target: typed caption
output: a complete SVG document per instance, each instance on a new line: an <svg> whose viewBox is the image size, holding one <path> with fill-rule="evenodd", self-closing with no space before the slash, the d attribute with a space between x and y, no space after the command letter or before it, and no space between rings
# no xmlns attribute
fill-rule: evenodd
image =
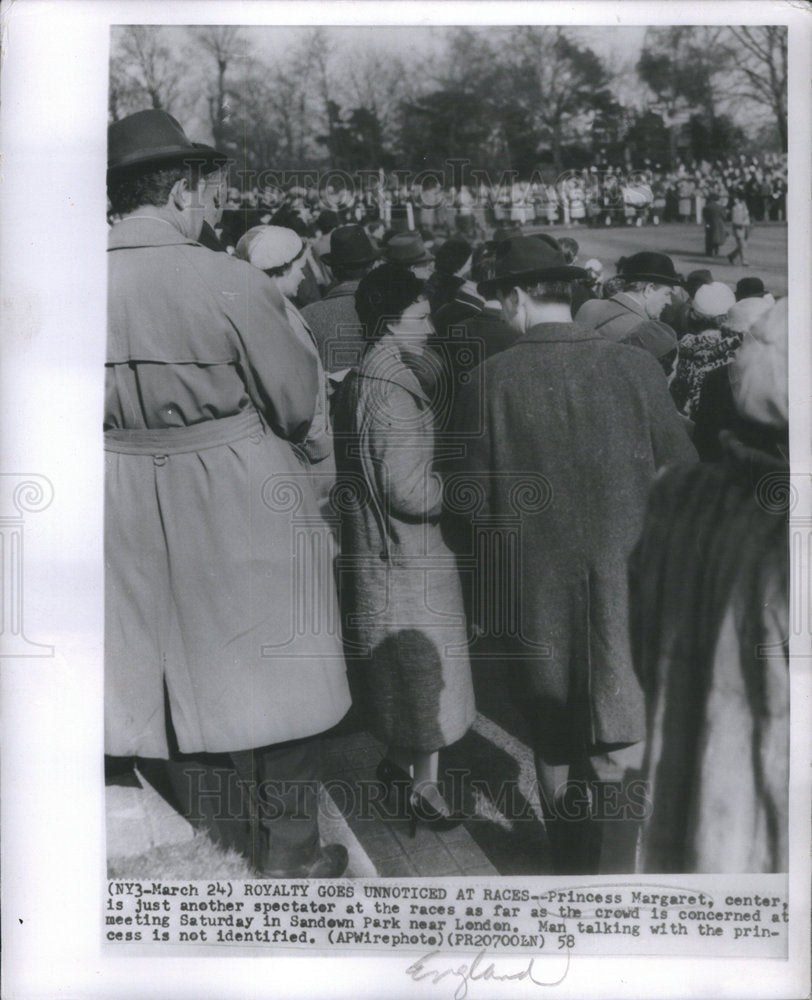
<svg viewBox="0 0 812 1000"><path fill-rule="evenodd" d="M109 880L102 919L105 944L135 950L186 946L220 949L249 947L261 951L295 949L323 953L353 951L429 953L551 954L679 955L773 958L786 957L788 920L786 875L651 877L650 881L573 880L533 878L424 880L228 880L184 882Z"/></svg>

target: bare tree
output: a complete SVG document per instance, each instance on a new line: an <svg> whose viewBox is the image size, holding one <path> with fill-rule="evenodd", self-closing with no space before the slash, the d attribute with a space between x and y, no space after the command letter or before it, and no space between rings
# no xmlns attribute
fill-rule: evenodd
<svg viewBox="0 0 812 1000"><path fill-rule="evenodd" d="M109 112L113 120L147 106L171 111L178 98L180 90L180 75L178 64L165 40L164 30L161 26L129 25L113 29L113 42L110 69Z"/></svg>
<svg viewBox="0 0 812 1000"><path fill-rule="evenodd" d="M524 122L517 119L519 129L531 129L549 134L555 169L561 170L563 143L585 110L600 111L610 103L609 78L603 63L592 50L579 44L571 34L561 27L534 26L513 28L509 34L510 49L516 54L515 64L504 76L514 97L505 95L509 102L525 116Z"/></svg>
<svg viewBox="0 0 812 1000"><path fill-rule="evenodd" d="M240 27L227 25L212 25L191 29L192 36L197 45L214 60L217 72L207 94L209 116L215 147L224 148L233 143L232 124L236 104L239 100L239 93L230 83L228 76L234 65L246 59L248 55L248 46Z"/></svg>
<svg viewBox="0 0 812 1000"><path fill-rule="evenodd" d="M735 60L734 74L738 80L738 96L770 110L774 115L782 150L786 151L788 143L788 122L787 115L788 63L787 30L786 26L743 26L727 28L732 40L730 48Z"/></svg>

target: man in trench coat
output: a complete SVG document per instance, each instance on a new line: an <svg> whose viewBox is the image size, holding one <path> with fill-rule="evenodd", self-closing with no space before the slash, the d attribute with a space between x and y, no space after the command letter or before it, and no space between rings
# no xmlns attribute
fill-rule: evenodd
<svg viewBox="0 0 812 1000"><path fill-rule="evenodd" d="M582 269L567 264L561 251L535 237L515 237L500 246L492 278L478 284L481 294L501 301L503 317L520 335L517 341L481 365L459 399L454 424L466 454L446 478L446 502L450 513L471 520L468 552L479 553L476 606L489 619L475 623L532 729L539 788L556 872L633 871L636 824L645 803L633 799L625 772L640 766L645 732L643 696L632 666L629 635L627 562L642 527L648 490L659 469L671 462L697 459L668 391L666 377L650 353L609 340L571 321L571 282L586 276ZM621 801L606 796L606 782L621 782Z"/></svg>
<svg viewBox="0 0 812 1000"><path fill-rule="evenodd" d="M108 136L108 196L118 221L109 232L108 333L105 385L105 722L108 755L164 759L184 813L220 840L243 849L257 872L265 877L324 877L341 875L348 857L343 845L320 846L318 831L318 734L338 723L350 705L339 635L324 624L338 619L329 558L320 574L295 559L297 526L314 540L320 519L302 448L314 417L318 387L318 353L290 330L281 296L265 275L247 263L209 250L198 242L201 228L224 194L221 153L189 141L179 124L164 111L149 109L110 125Z"/></svg>

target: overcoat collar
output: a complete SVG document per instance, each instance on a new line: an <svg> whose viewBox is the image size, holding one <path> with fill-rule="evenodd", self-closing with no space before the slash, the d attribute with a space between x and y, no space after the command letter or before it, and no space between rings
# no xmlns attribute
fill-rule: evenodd
<svg viewBox="0 0 812 1000"><path fill-rule="evenodd" d="M644 307L637 299L625 292L621 291L612 296L610 300L619 304L628 310L638 315L645 320L649 319Z"/></svg>
<svg viewBox="0 0 812 1000"><path fill-rule="evenodd" d="M349 280L337 284L333 286L324 293L322 301L333 298L350 296L354 296L360 282L357 280Z"/></svg>
<svg viewBox="0 0 812 1000"><path fill-rule="evenodd" d="M186 237L167 220L149 216L130 216L113 225L108 235L108 249L112 250L125 248L182 245L203 246L199 242Z"/></svg>
<svg viewBox="0 0 812 1000"><path fill-rule="evenodd" d="M528 329L515 343L519 344L531 342L541 343L560 342L571 342L589 340L603 340L603 338L593 330L574 323L549 322L538 324Z"/></svg>

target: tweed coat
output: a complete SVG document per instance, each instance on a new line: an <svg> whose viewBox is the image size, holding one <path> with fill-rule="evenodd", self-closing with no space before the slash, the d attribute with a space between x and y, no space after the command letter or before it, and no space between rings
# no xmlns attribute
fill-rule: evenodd
<svg viewBox="0 0 812 1000"><path fill-rule="evenodd" d="M654 358L637 348L615 344L576 324L544 323L529 329L517 342L485 361L460 398L455 422L466 456L449 464L446 504L471 529L463 559L473 559L478 579L471 613L486 642L494 668L501 669L530 720L538 745L563 748L579 738L589 744L641 741L645 732L642 693L633 671L629 641L627 560L641 530L648 490L659 468L671 462L697 459L668 391L665 376ZM572 733L574 702L581 733Z"/></svg>
<svg viewBox="0 0 812 1000"><path fill-rule="evenodd" d="M475 712L460 581L455 558L444 542L440 521L443 483L435 469L435 430L431 399L388 333L367 351L357 376L349 379L340 390L334 425L341 515L340 597L353 695L370 730L385 743L430 753L461 738L473 721ZM410 362L419 371L419 359Z"/></svg>
<svg viewBox="0 0 812 1000"><path fill-rule="evenodd" d="M329 553L329 532L318 514L311 476L297 443L305 442L314 414L319 379L315 347L292 333L279 292L260 270L189 240L165 220L131 217L110 231L105 419L105 556L106 560L105 687L106 749L112 755L168 756L164 685L179 749L185 753L245 750L315 734L338 722L350 705L339 635L330 562L307 564L303 557L321 540ZM315 596L303 609L297 601L304 593ZM296 541L303 532L309 545Z"/></svg>
<svg viewBox="0 0 812 1000"><path fill-rule="evenodd" d="M362 329L355 307L355 292L360 282L354 280L340 283L327 290L320 301L310 303L302 308L302 314L310 327L317 342L322 363L327 372L333 372L348 368L358 368L365 344Z"/></svg>

